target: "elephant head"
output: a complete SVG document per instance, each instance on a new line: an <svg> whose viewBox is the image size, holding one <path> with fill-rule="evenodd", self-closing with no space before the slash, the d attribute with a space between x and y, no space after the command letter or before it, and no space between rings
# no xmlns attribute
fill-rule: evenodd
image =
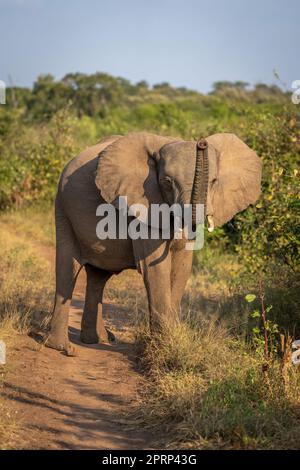
<svg viewBox="0 0 300 470"><path fill-rule="evenodd" d="M230 220L235 214L243 210L256 201L260 193L261 169L261 161L257 154L252 150L234 134L223 133L212 135L206 139L206 165L199 171L196 164L197 160L197 143L193 141L184 141L179 138L165 137L147 133L132 133L117 140L100 153L95 185L100 189L102 197L109 203L116 203L119 196L127 196L128 207L134 204L144 204L148 209L152 203L159 204L166 202L170 205L174 203L189 204L196 192L195 185L202 185L202 194L204 187L206 215L208 219L210 229L223 224Z"/></svg>

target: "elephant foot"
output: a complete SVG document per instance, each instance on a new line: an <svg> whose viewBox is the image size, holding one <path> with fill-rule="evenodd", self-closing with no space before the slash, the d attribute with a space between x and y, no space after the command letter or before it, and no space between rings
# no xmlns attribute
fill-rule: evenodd
<svg viewBox="0 0 300 470"><path fill-rule="evenodd" d="M115 341L115 335L109 330L105 327L105 329L98 334L95 330L82 330L81 333L80 338L81 342L85 343L86 344L91 344L106 343Z"/></svg>
<svg viewBox="0 0 300 470"><path fill-rule="evenodd" d="M80 340L82 343L89 344L96 344L99 342L99 338L98 334L94 331L86 330L82 330L80 336Z"/></svg>
<svg viewBox="0 0 300 470"><path fill-rule="evenodd" d="M68 356L73 357L78 355L78 352L76 348L70 343L68 339L65 339L61 340L54 335L50 334L47 338L45 342L45 346L63 352Z"/></svg>

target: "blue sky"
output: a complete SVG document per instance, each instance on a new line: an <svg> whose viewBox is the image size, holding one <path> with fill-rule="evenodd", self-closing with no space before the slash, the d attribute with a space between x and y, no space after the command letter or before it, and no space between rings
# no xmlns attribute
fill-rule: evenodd
<svg viewBox="0 0 300 470"><path fill-rule="evenodd" d="M299 54L297 50L300 33L300 0L292 0L103 0L0 0L0 79L7 82L9 75L15 85L31 85L39 74L50 73L59 78L69 72L81 72L90 73L101 71L130 79L134 82L144 79L151 84L167 81L176 86L184 86L206 92L210 89L213 82L220 80L244 80L252 84L257 82L276 83L273 73L274 68L289 88L292 81L300 78Z"/></svg>

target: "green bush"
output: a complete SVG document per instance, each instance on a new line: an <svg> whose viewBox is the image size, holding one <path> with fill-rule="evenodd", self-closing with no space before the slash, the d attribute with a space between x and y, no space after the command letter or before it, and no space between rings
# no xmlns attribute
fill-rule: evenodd
<svg viewBox="0 0 300 470"><path fill-rule="evenodd" d="M299 261L300 247L300 204L299 181L300 135L299 113L294 105L293 109L283 108L280 115L273 115L269 113L257 114L251 117L243 130L244 135L248 143L263 159L263 192L258 204L236 217L236 226L240 233L240 242L238 250L245 260L248 268L252 271L272 271L283 267L293 273L299 272L300 265Z"/></svg>
<svg viewBox="0 0 300 470"><path fill-rule="evenodd" d="M31 127L22 124L19 117L10 128L1 142L0 151L0 208L4 209L13 206L20 207L24 202L45 201L53 201L59 176L65 162L72 158L77 150L73 136L74 119L65 110L61 110L53 116L48 126L42 125Z"/></svg>

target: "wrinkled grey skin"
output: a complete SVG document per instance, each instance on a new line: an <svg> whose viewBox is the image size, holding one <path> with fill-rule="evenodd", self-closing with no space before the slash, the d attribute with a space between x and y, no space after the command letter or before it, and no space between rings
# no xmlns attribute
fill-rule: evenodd
<svg viewBox="0 0 300 470"><path fill-rule="evenodd" d="M86 298L82 320L81 341L87 343L110 340L102 319L102 297L105 284L111 276L129 268L136 269L142 274L147 292L152 332L167 319L175 319L180 309L180 303L191 269L193 252L185 250L186 240L99 240L96 235L96 226L100 219L95 212L100 203L115 203L117 197L127 195L128 204L141 203L149 207L153 203L189 203L194 179L196 146L195 142L186 142L176 138L163 137L146 133L134 133L127 136L112 136L89 148L68 163L62 173L59 184L55 204L56 212L56 289L54 309L46 345L65 352L70 355L74 354L74 348L70 345L68 337L68 313L76 278L83 265L86 269L87 277ZM218 134L208 138L209 148L209 181L207 201L207 214L213 216L216 226L224 223L257 199L260 191L261 165L258 156L233 134Z"/></svg>

